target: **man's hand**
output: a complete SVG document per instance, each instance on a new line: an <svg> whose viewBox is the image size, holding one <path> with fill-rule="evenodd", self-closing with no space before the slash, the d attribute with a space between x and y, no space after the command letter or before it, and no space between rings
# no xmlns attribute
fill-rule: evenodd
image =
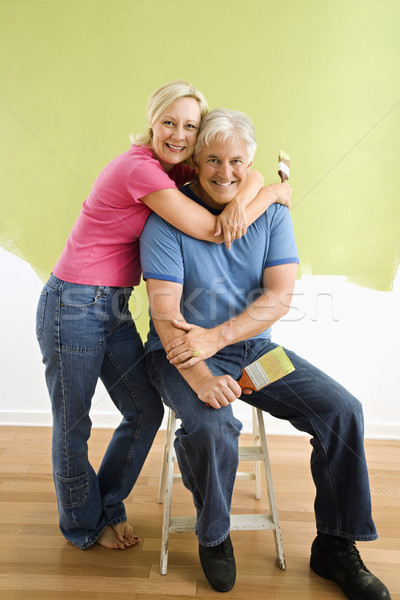
<svg viewBox="0 0 400 600"><path fill-rule="evenodd" d="M187 335L182 335L172 340L165 348L167 354L167 358L173 366L179 369L186 369L195 365L195 364L212 356L221 349L225 345L220 338L219 330L215 329L207 329L182 321L173 319L172 324L179 329L187 332Z"/></svg>
<svg viewBox="0 0 400 600"><path fill-rule="evenodd" d="M242 391L238 383L229 375L217 376L210 375L203 378L195 390L200 400L212 408L217 409L227 405L232 402L242 394Z"/></svg>

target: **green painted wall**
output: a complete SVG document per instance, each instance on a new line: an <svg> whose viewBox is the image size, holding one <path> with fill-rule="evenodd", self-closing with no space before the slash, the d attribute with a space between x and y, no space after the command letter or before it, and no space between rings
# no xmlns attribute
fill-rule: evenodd
<svg viewBox="0 0 400 600"><path fill-rule="evenodd" d="M289 0L284 3L260 0L112 0L0 0L0 182L1 206L0 245L28 260L42 277L46 278L62 249L68 233L96 175L108 161L128 148L128 134L145 127L145 103L150 92L163 82L179 77L189 79L205 93L212 108L221 105L247 112L255 123L259 143L256 164L268 181L276 180L276 157L281 147L291 154L294 207L292 213L302 262L301 273L344 275L363 286L390 291L400 255L400 186L398 177L400 149L400 79L398 73L400 54L400 1L394 0Z"/></svg>

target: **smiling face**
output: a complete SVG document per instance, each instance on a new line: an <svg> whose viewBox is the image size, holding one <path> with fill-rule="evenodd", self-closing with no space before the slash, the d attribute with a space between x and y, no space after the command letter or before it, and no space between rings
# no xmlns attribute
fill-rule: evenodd
<svg viewBox="0 0 400 600"><path fill-rule="evenodd" d="M200 107L198 101L190 97L185 97L169 105L162 113L152 125L153 135L151 146L154 154L161 164L167 173L177 164L187 159L192 155L197 137L201 118Z"/></svg>
<svg viewBox="0 0 400 600"><path fill-rule="evenodd" d="M199 178L199 184L192 187L194 190L206 204L212 208L222 208L235 197L238 192L245 186L250 169L251 163L248 158L248 152L246 142L242 140L222 141L216 139L208 145L204 144L196 159L196 163L195 167Z"/></svg>

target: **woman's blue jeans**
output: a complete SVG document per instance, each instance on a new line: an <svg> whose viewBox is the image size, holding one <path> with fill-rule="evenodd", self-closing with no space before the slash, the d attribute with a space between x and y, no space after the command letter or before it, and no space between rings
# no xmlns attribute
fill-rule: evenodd
<svg viewBox="0 0 400 600"><path fill-rule="evenodd" d="M335 381L293 352L285 350L295 367L295 371L257 392L242 396L241 400L265 411L278 418L288 420L296 429L311 434L311 469L316 488L315 511L317 531L344 537L353 540L372 540L378 538L372 518L369 480L364 450L363 433L363 414L360 402ZM200 545L214 546L224 541L229 532L231 500L238 462L238 439L242 425L233 415L231 405L216 410L202 403L174 366L170 365L162 349L145 355L149 375L164 401L176 414L182 424L176 433L175 448L184 484L192 493L197 512L196 531ZM277 345L260 340L251 340L227 347L206 361L213 375L230 374L236 381L240 378L243 368Z"/></svg>
<svg viewBox="0 0 400 600"><path fill-rule="evenodd" d="M144 367L143 346L129 311L128 303L132 288L118 288L67 283L51 275L41 294L37 311L37 337L41 348L53 413L53 439L52 446L53 474L58 503L60 528L64 536L82 550L95 543L106 526L126 521L126 514L123 502L130 492L139 474L162 419L164 408L156 391L151 385ZM122 416L122 420L113 435L97 474L89 463L87 441L90 436L91 424L89 413L92 397L99 377Z"/></svg>

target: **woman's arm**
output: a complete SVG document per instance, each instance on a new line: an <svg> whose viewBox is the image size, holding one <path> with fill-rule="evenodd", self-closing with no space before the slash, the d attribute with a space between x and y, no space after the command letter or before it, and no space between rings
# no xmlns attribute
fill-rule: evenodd
<svg viewBox="0 0 400 600"><path fill-rule="evenodd" d="M185 213L179 217L179 225L175 221L175 205L168 208L161 205L164 201L153 197L157 194L162 194L165 190L153 193L141 199L156 213L177 228L193 237L219 243L224 242L229 249L232 242L246 234L248 218L246 212L246 207L257 195L264 185L264 178L258 171L252 170L249 175L245 186L229 204L225 206L221 214L216 217L207 211L208 217L204 220L204 207L197 206L198 210L186 213L187 207L181 209ZM187 215L195 222L187 223ZM161 213L166 209L166 214Z"/></svg>
<svg viewBox="0 0 400 600"><path fill-rule="evenodd" d="M193 201L177 189L166 189L151 193L141 198L145 204L174 227L195 238L218 243L225 242L229 249L232 241L237 238L238 222L231 222L223 232L216 235L218 217ZM279 202L290 207L291 189L288 183L276 184L262 188L254 199L246 208L246 217L249 224L255 221L272 203ZM245 189L242 194L247 194L249 189ZM258 185L251 181L250 186Z"/></svg>
<svg viewBox="0 0 400 600"><path fill-rule="evenodd" d="M218 236L215 235L217 220L217 216L212 213L189 198L177 189L173 188L153 192L140 199L153 211L169 223L181 231L195 238L217 243L221 243L225 240L222 234Z"/></svg>
<svg viewBox="0 0 400 600"><path fill-rule="evenodd" d="M249 225L259 218L272 204L277 203L284 205L290 210L291 206L292 189L289 183L285 182L286 183L277 183L266 186L262 188L254 199L246 208L246 213Z"/></svg>

